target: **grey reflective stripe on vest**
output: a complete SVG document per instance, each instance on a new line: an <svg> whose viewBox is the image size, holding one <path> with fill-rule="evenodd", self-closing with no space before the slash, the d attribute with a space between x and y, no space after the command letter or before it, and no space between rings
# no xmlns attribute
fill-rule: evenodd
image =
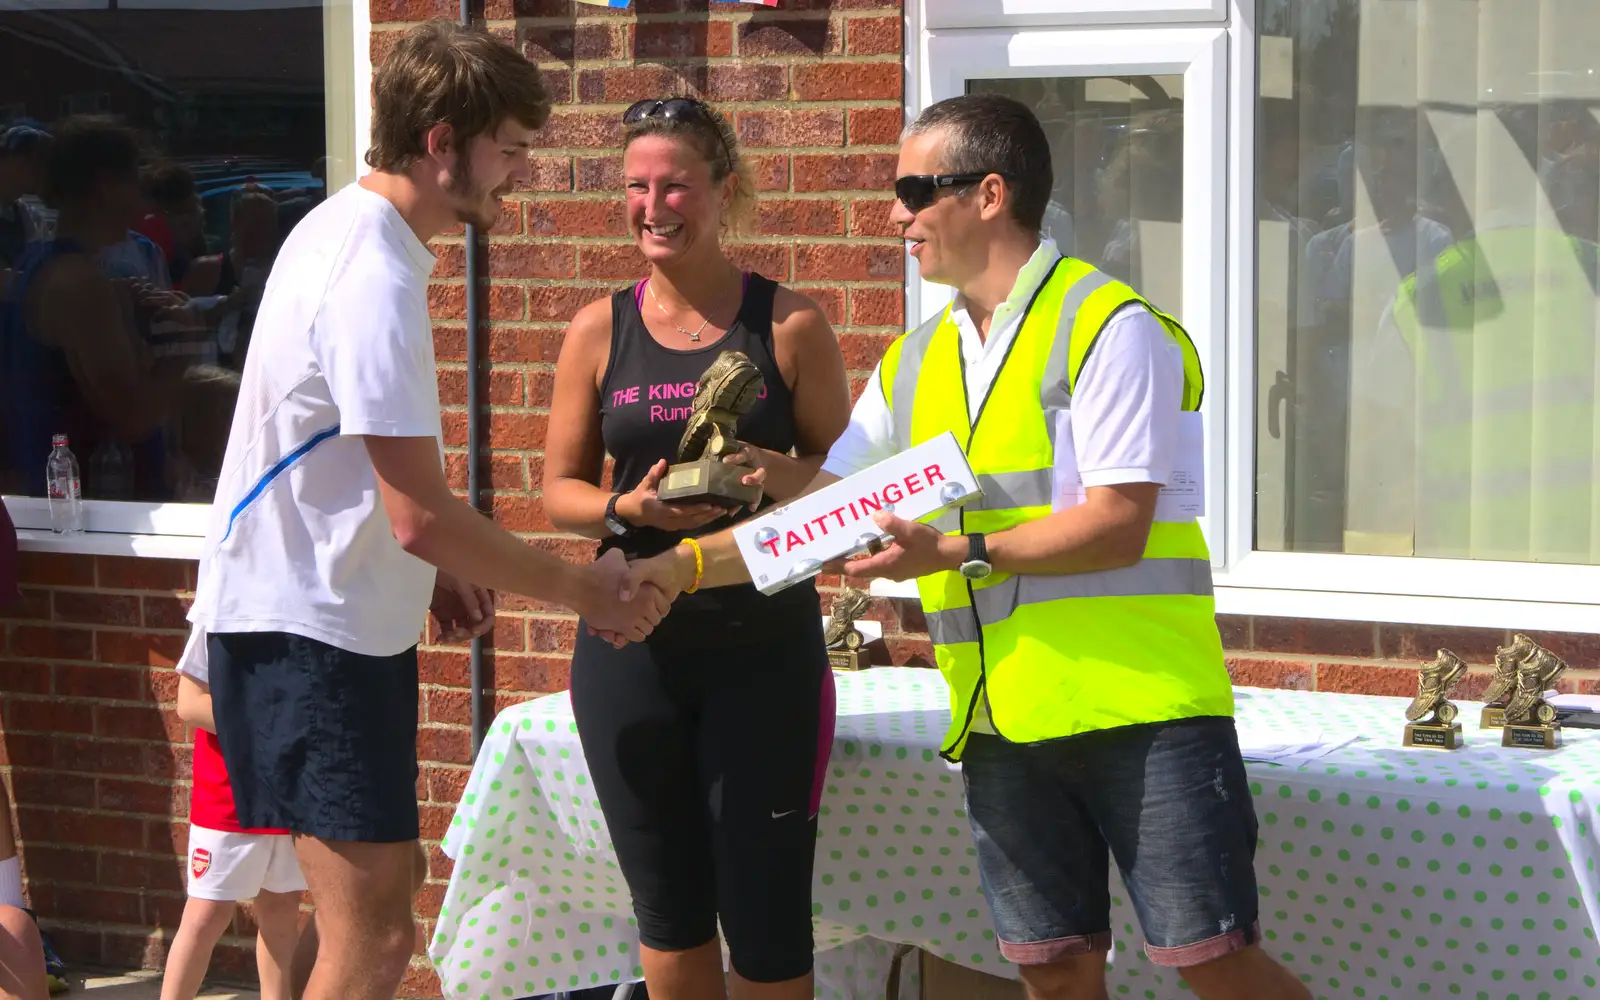
<svg viewBox="0 0 1600 1000"><path fill-rule="evenodd" d="M907 334L902 344L892 390L892 414L895 438L900 449L911 448L912 418L918 377L935 333L945 319L946 311L942 311Z"/></svg>
<svg viewBox="0 0 1600 1000"><path fill-rule="evenodd" d="M1042 404L1045 410L1070 408L1069 373L1071 339L1076 317L1090 296L1117 280L1103 272L1096 270L1088 273L1073 284L1064 295L1057 328L1045 366L1042 383ZM1050 424L1053 437L1053 420Z"/></svg>
<svg viewBox="0 0 1600 1000"><path fill-rule="evenodd" d="M1053 472L1049 469L1027 471L977 476L982 496L963 505L966 510L1009 510L1017 508L1047 506L1052 504ZM959 510L952 508L927 522L945 534L955 531L961 526Z"/></svg>
<svg viewBox="0 0 1600 1000"><path fill-rule="evenodd" d="M1099 572L1048 576L1034 575L1013 576L996 585L973 591L976 620L970 608L953 608L926 615L930 639L940 645L978 641L978 621L988 627L1004 621L1020 606L1073 598L1157 596L1211 596L1213 592L1210 562L1202 559L1144 559L1131 566Z"/></svg>
<svg viewBox="0 0 1600 1000"><path fill-rule="evenodd" d="M978 624L970 608L962 607L926 614L926 622L930 641L936 645L951 645L963 643L976 643L979 639Z"/></svg>
<svg viewBox="0 0 1600 1000"><path fill-rule="evenodd" d="M1027 471L981 475L977 477L982 496L977 502L966 505L968 509L999 510L1026 507L1046 506L1052 504L1053 472L1050 468Z"/></svg>

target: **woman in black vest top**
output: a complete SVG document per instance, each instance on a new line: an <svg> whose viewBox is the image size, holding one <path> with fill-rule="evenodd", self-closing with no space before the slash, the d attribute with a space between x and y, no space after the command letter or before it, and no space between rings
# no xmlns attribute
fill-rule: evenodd
<svg viewBox="0 0 1600 1000"><path fill-rule="evenodd" d="M795 586L769 598L744 585L683 594L648 641L619 649L581 628L572 663L571 698L585 755L638 917L645 980L653 1000L801 1000L812 996L811 880L820 784L834 728L833 686L814 586ZM806 297L735 265L720 246L720 230L746 212L755 195L725 118L699 101L675 99L639 102L623 116L627 223L650 268L647 279L581 309L567 331L557 368L543 483L545 508L553 524L639 558L659 553L692 536L715 531L753 512L660 501L655 492L682 436L696 382L723 350L742 350L762 372L765 390L737 426L744 463L767 492L759 507L791 498L809 483L850 416L850 395L840 348L823 312ZM726 937L732 970L724 985L717 920ZM614 458L613 490L600 487L606 453Z"/></svg>

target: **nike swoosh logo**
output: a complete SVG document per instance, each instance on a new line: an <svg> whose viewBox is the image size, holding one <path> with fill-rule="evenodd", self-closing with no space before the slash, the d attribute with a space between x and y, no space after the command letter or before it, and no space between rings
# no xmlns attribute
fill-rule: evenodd
<svg viewBox="0 0 1600 1000"><path fill-rule="evenodd" d="M799 811L796 808L781 812L777 811L773 811L771 815L773 819L779 819L793 814Z"/></svg>

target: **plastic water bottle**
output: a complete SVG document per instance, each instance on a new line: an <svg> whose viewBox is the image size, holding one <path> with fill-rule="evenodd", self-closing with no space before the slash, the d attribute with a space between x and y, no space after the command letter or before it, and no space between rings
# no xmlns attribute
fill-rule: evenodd
<svg viewBox="0 0 1600 1000"><path fill-rule="evenodd" d="M59 534L75 534L82 530L83 519L80 472L77 460L68 446L68 435L58 434L52 437L52 450L47 463L47 493L53 531Z"/></svg>

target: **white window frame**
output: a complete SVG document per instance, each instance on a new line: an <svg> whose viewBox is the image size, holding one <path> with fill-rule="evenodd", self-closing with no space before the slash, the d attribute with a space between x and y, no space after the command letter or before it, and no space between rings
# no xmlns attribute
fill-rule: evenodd
<svg viewBox="0 0 1600 1000"><path fill-rule="evenodd" d="M1566 565L1418 557L1260 551L1255 549L1256 321L1257 296L1256 139L1257 49L1253 0L1230 0L1235 9L1231 30L1236 71L1229 80L1229 190L1250 194L1230 200L1227 327L1231 332L1225 378L1228 389L1228 428L1224 480L1228 486L1225 567L1216 575L1218 611L1226 613L1452 626L1600 633L1600 566Z"/></svg>
<svg viewBox="0 0 1600 1000"><path fill-rule="evenodd" d="M1254 0L907 0L907 118L936 100L958 93L964 79L1094 72L1175 72L1185 55L1184 320L1200 349L1207 376L1208 517L1202 522L1213 553L1218 611L1225 614L1600 633L1600 567L1424 558L1259 551L1255 549L1257 256L1259 237L1255 208L1257 63ZM949 301L946 291L922 287L914 262L907 258L907 315L914 323ZM884 596L915 597L914 584L878 582L872 592ZM1007 65L995 67L997 46Z"/></svg>
<svg viewBox="0 0 1600 1000"><path fill-rule="evenodd" d="M104 555L118 555L163 558L199 558L210 518L212 504L84 500L84 532L69 536L56 535L51 529L48 501L41 497L7 495L2 498L17 529L22 550ZM351 17L353 95L364 95L370 92L371 77L369 4L364 0L332 0L347 5ZM370 102L358 100L353 118L356 174L366 173L364 155L370 144ZM236 1L241 6L320 6L323 0L191 0L195 6L217 6ZM124 0L124 7L151 6L151 0ZM158 0L161 6L179 6L184 0ZM18 6L18 0L0 0L0 6ZM80 468L87 465L89 455L79 455Z"/></svg>
<svg viewBox="0 0 1600 1000"><path fill-rule="evenodd" d="M1183 317L1207 373L1223 370L1227 356L1223 330L1227 300L1213 269L1226 253L1226 201L1214 195L1225 186L1228 38L1224 25L1101 28L1083 24L1083 19L1062 13L1051 26L1011 25L996 27L919 30L912 21L908 92L916 102L910 116L937 101L963 93L968 79L1150 75L1184 76ZM950 289L921 281L914 260L907 259L907 315L917 322L935 314L950 301ZM1203 406L1209 467L1221 468L1224 457L1224 393L1211 383ZM1226 485L1218 476L1207 480L1207 515L1201 522L1211 538L1221 527ZM874 594L915 597L915 584L878 582ZM943 5L941 0L920 0L930 21L946 23L934 15L953 13L960 4ZM1225 547L1213 544L1214 562L1220 570ZM1070 4L1081 9L1100 6L1090 2ZM1059 1L1045 6L1063 9L1070 5ZM1154 3L1147 3L1149 20L1154 20Z"/></svg>
<svg viewBox="0 0 1600 1000"><path fill-rule="evenodd" d="M1222 22L1226 17L1228 0L908 0L907 7L926 6L925 24L928 29L1083 25L1092 24L1174 24L1184 22Z"/></svg>

